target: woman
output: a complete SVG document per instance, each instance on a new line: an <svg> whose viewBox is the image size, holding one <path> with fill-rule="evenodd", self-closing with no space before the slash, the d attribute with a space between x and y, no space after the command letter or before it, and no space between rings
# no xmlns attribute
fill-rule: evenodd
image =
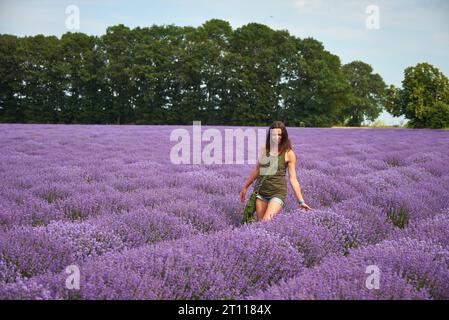
<svg viewBox="0 0 449 320"><path fill-rule="evenodd" d="M260 161L258 160L256 166L245 183L240 193L240 201L244 203L247 189L257 177L256 184L260 183L262 176L259 169L271 170L261 185L256 201L256 212L258 221L272 219L284 206L287 189L285 177L286 168L288 167L289 177L290 183L297 199L301 209L309 210L311 209L304 201L301 193L301 189L296 174L296 156L292 149L286 128L282 121L276 121L271 125L267 136L265 145L260 149ZM273 169L273 163L276 170Z"/></svg>

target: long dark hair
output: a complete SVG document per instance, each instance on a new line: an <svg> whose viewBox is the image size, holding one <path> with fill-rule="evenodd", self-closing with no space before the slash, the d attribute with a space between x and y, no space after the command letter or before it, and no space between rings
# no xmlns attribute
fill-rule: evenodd
<svg viewBox="0 0 449 320"><path fill-rule="evenodd" d="M271 138L271 129L281 129L282 133L281 134L281 141L278 146L278 154L281 154L288 151L292 149L291 143L288 134L287 130L283 122L281 121L274 121L270 127L267 134L265 147L266 155L269 155L270 150Z"/></svg>

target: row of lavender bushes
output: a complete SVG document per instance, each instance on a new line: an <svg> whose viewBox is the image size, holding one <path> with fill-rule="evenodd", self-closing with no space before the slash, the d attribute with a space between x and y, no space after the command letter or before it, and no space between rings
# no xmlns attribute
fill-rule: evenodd
<svg viewBox="0 0 449 320"><path fill-rule="evenodd" d="M417 130L291 129L290 134L298 159L297 170L304 197L314 210L306 213L298 209L291 188L284 209L273 220L246 226L239 225L243 204L238 202L238 193L251 168L247 165L172 165L169 158L171 126L102 126L2 125L0 166L0 299L7 299L353 299L447 299L449 295L449 221L448 136L444 131ZM382 270L380 290L370 290L365 287L366 266L375 264ZM81 269L81 290L67 290L65 267L74 264Z"/></svg>

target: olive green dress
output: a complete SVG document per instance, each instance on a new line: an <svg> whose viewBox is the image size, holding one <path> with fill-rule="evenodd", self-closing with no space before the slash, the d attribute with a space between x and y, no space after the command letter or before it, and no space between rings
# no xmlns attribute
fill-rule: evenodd
<svg viewBox="0 0 449 320"><path fill-rule="evenodd" d="M259 195L266 197L271 197L275 196L281 199L285 202L286 195L287 191L286 179L285 179L287 164L285 160L285 151L281 155L275 156L263 154L260 159L260 171L258 176L256 180L256 185L260 184L260 180L264 174L269 174L267 178L263 182L259 190Z"/></svg>

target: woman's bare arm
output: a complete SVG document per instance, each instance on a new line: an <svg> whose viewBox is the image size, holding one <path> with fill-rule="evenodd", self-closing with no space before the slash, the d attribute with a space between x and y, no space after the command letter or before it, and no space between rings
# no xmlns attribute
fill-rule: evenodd
<svg viewBox="0 0 449 320"><path fill-rule="evenodd" d="M263 153L265 148L262 146L259 152L259 157L256 161L256 165L254 169L251 172L249 177L246 181L243 187L243 189L248 189L249 187L257 177L259 175L260 171L260 164L259 159L260 157Z"/></svg>
<svg viewBox="0 0 449 320"><path fill-rule="evenodd" d="M256 168L252 170L249 177L246 181L243 187L244 189L248 189L249 187L257 177L259 173L259 169L257 166Z"/></svg>
<svg viewBox="0 0 449 320"><path fill-rule="evenodd" d="M243 204L247 190L249 187L257 177L259 175L260 169L260 164L259 159L257 159L255 168L252 170L249 177L244 184L239 196L240 198L240 200ZM264 149L263 147L262 147L260 153L261 156Z"/></svg>
<svg viewBox="0 0 449 320"><path fill-rule="evenodd" d="M297 179L296 168L296 156L293 150L290 150L288 154L288 166L289 178L291 186L294 192L297 199L297 200L301 200L304 201L302 194L300 185Z"/></svg>

